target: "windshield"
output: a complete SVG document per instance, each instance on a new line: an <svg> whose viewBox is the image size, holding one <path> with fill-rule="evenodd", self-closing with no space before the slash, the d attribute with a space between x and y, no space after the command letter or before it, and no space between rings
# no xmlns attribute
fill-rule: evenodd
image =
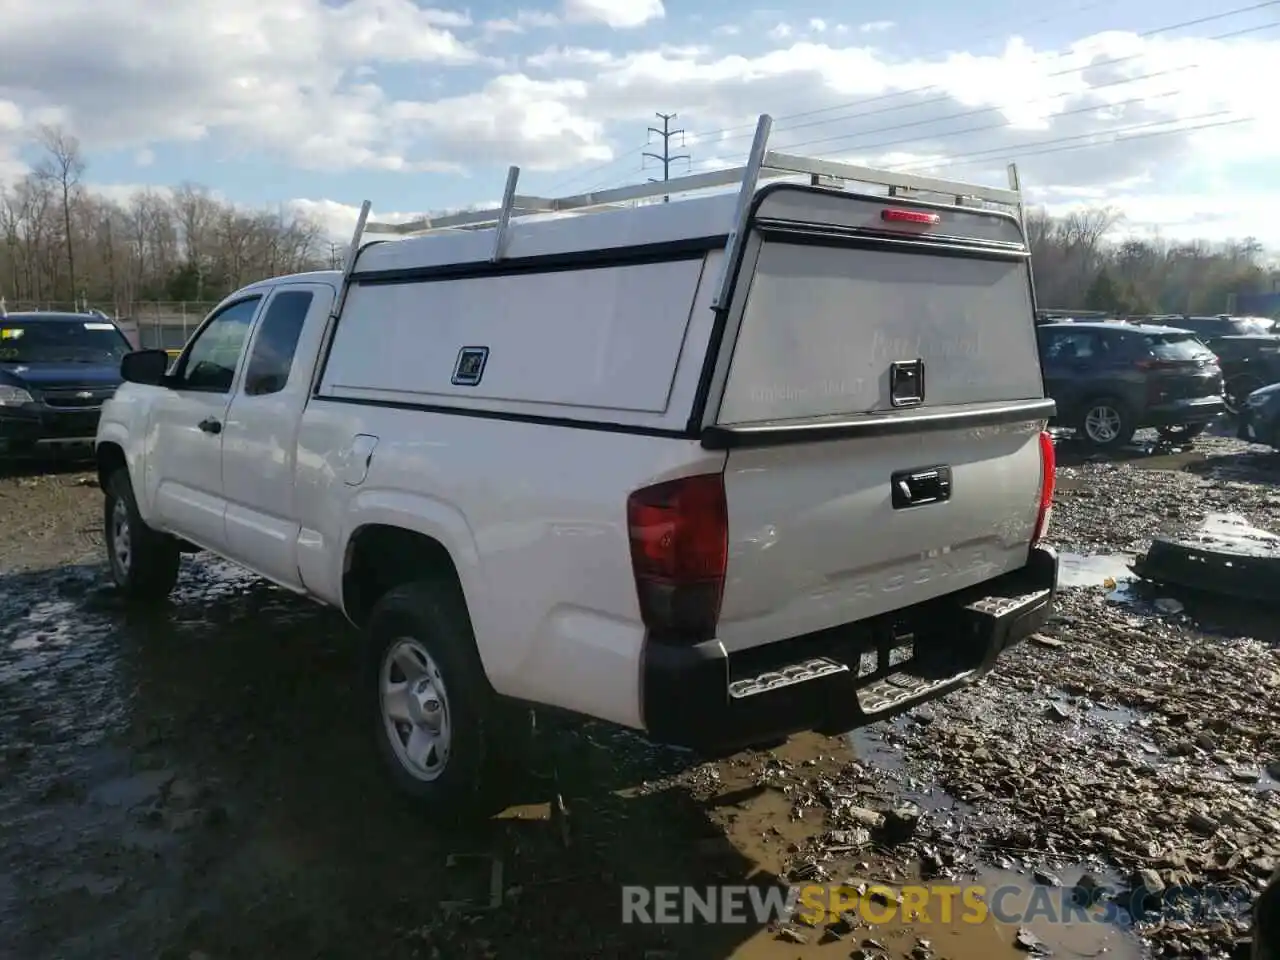
<svg viewBox="0 0 1280 960"><path fill-rule="evenodd" d="M19 363L107 363L120 360L130 349L130 345L121 332L111 323L101 321L25 320L0 317L0 362Z"/></svg>
<svg viewBox="0 0 1280 960"><path fill-rule="evenodd" d="M1275 321L1265 318L1235 318L1231 322L1234 332L1240 335L1270 334L1274 332Z"/></svg>
<svg viewBox="0 0 1280 960"><path fill-rule="evenodd" d="M1148 335L1147 340L1153 356L1160 360L1193 361L1212 358L1214 354L1194 337L1187 334L1165 334L1163 335Z"/></svg>

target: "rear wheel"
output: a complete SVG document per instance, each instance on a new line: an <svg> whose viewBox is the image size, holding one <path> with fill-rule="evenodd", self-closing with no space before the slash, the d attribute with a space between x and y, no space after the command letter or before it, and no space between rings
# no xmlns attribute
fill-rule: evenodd
<svg viewBox="0 0 1280 960"><path fill-rule="evenodd" d="M1112 449L1122 446L1131 440L1136 430L1136 423L1132 414L1123 402L1113 397L1103 397L1088 402L1084 407L1078 429L1090 445L1102 449Z"/></svg>
<svg viewBox="0 0 1280 960"><path fill-rule="evenodd" d="M1185 424L1181 425L1170 425L1157 428L1157 432L1162 439L1174 442L1191 440L1200 435L1207 429L1207 424Z"/></svg>
<svg viewBox="0 0 1280 960"><path fill-rule="evenodd" d="M466 607L457 586L444 581L422 581L392 588L376 603L366 626L365 686L378 753L395 786L403 794L432 811L450 816L486 814L497 795L491 789L508 756L498 749L502 737L514 733L512 710L489 686L476 647Z"/></svg>
<svg viewBox="0 0 1280 960"><path fill-rule="evenodd" d="M143 602L157 602L167 597L176 583L180 562L179 544L174 538L150 528L140 516L127 469L121 468L110 475L104 488L104 540L113 581L128 600Z"/></svg>

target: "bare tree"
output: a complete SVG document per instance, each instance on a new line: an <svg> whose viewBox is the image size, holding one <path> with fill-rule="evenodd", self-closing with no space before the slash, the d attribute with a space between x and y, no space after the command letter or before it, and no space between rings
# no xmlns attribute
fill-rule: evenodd
<svg viewBox="0 0 1280 960"><path fill-rule="evenodd" d="M37 140L46 153L36 168L37 176L53 185L60 195L63 224L63 239L68 271L68 282L74 299L77 293L74 247L74 233L72 229L72 204L80 187L81 178L86 168L78 139L58 126L42 125L37 129Z"/></svg>

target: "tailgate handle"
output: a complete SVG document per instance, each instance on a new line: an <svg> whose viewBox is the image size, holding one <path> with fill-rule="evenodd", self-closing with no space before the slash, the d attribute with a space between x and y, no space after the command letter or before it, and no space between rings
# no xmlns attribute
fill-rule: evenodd
<svg viewBox="0 0 1280 960"><path fill-rule="evenodd" d="M925 397L924 364L923 358L909 361L895 361L890 364L889 381L890 404L895 408L920 405Z"/></svg>
<svg viewBox="0 0 1280 960"><path fill-rule="evenodd" d="M951 469L948 465L895 472L891 477L892 504L894 509L900 509L947 501L950 497L952 484Z"/></svg>

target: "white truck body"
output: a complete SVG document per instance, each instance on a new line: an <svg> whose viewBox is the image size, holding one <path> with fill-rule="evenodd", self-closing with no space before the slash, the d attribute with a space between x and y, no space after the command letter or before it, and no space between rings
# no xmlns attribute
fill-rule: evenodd
<svg viewBox="0 0 1280 960"><path fill-rule="evenodd" d="M270 279L238 291L213 310L160 383L126 382L102 412L97 442L103 477L127 468L139 516L148 528L224 557L364 622L395 569L417 570L404 543L429 545L431 575L457 577L487 683L502 697L571 710L703 749L728 748L804 728L834 729L882 716L979 676L1005 645L1035 629L1050 609L1057 559L1037 543L1047 520L1053 451L1042 432L1054 406L1044 396L1035 340L1029 257L1018 216L1005 212L757 180L770 155L759 153L738 192L571 217L512 219L510 201L487 228L445 230L354 248L346 270ZM918 648L924 635L949 657L976 643L968 661L903 682L886 661L860 676L859 659L913 634ZM362 535L399 530L415 539L377 540L377 552L397 554L372 573ZM678 493L642 493L670 481Z"/></svg>

